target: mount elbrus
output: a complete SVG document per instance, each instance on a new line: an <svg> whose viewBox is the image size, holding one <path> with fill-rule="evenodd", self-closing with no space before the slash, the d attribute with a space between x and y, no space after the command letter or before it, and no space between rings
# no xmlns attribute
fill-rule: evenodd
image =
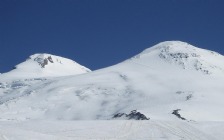
<svg viewBox="0 0 224 140"><path fill-rule="evenodd" d="M48 54L36 54L31 56L24 62L17 65L15 69L9 72L0 75L0 120L32 120L36 119L47 120L106 120L122 119L155 120L212 121L224 121L224 115L223 109L224 87L224 56L212 51L201 49L184 42L176 41L166 41L147 49L135 56L116 65L91 72L89 69L71 60L64 58Z"/></svg>

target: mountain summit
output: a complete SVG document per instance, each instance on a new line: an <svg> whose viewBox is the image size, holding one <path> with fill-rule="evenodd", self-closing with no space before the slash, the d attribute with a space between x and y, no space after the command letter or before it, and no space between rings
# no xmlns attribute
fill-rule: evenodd
<svg viewBox="0 0 224 140"><path fill-rule="evenodd" d="M29 78L34 77L32 78L40 77L44 77L61 76L74 75L86 73L91 71L87 68L79 64L72 60L58 56L57 56L50 54L42 53L44 54L36 54L29 56L29 57L26 61L19 64L15 66L15 69L7 73L2 74L2 76L6 77L23 78Z"/></svg>
<svg viewBox="0 0 224 140"><path fill-rule="evenodd" d="M139 59L141 60L134 60L142 64L149 65L153 65L151 64L153 59L154 62L161 60L165 61L171 65L175 65L188 70L195 70L205 74L220 73L224 73L224 65L223 60L224 62L224 57L221 55L215 52L199 48L196 47L185 42L177 41L165 41L145 50L141 53L132 58Z"/></svg>

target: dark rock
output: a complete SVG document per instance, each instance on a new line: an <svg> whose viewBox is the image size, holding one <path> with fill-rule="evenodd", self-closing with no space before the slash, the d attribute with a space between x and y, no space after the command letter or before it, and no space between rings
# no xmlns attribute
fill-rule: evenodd
<svg viewBox="0 0 224 140"><path fill-rule="evenodd" d="M172 114L173 114L179 118L179 119L186 120L186 119L182 117L179 113L180 109L175 109L177 110L173 110Z"/></svg>
<svg viewBox="0 0 224 140"><path fill-rule="evenodd" d="M45 58L43 62L42 64L41 62L41 67L44 68L46 64L47 65L48 64L48 60Z"/></svg>
<svg viewBox="0 0 224 140"><path fill-rule="evenodd" d="M190 95L186 96L186 101L191 99L193 96L192 94L188 94Z"/></svg>
<svg viewBox="0 0 224 140"><path fill-rule="evenodd" d="M122 118L123 117L129 120L148 120L151 118L148 118L143 114L139 112L138 112L135 110L131 111L129 114L123 113L118 113L113 116L113 118Z"/></svg>
<svg viewBox="0 0 224 140"><path fill-rule="evenodd" d="M47 59L50 61L48 62L54 63L52 57L50 55Z"/></svg>

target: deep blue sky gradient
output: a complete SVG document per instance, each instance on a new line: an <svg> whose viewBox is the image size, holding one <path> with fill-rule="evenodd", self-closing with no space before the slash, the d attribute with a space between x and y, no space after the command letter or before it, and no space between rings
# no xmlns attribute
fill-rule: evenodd
<svg viewBox="0 0 224 140"><path fill-rule="evenodd" d="M32 54L37 53L49 53L69 58L93 70L109 66L120 62L135 55L145 49L159 42L169 40L179 40L187 42L198 47L212 50L224 54L224 48L223 44L224 38L224 0L0 0L0 73L8 71L15 65L23 61Z"/></svg>

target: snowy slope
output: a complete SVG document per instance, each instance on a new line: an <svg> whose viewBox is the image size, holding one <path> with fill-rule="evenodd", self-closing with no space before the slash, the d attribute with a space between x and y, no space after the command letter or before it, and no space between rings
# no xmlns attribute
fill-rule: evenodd
<svg viewBox="0 0 224 140"><path fill-rule="evenodd" d="M224 121L224 115L223 109L224 87L224 57L217 53L195 47L187 43L176 41L167 41L156 45L146 50L132 58L113 66L82 75L67 76L54 78L21 79L16 81L7 82L1 81L0 86L0 120L32 120L36 119L53 120L82 120L128 119L134 109L152 120L166 120L175 121L179 120L192 121ZM123 116L115 117L123 113Z"/></svg>
<svg viewBox="0 0 224 140"><path fill-rule="evenodd" d="M60 76L73 75L86 73L91 71L89 69L69 59L53 55L44 53L45 54L35 54L30 56L26 61L21 63L16 66L15 65L15 69L7 73L3 73L0 77L2 79L17 79L28 78L47 77Z"/></svg>
<svg viewBox="0 0 224 140"><path fill-rule="evenodd" d="M223 140L224 138L223 132L224 128L224 122L204 122L194 123L175 121L134 121L128 120L130 121L36 121L14 122L0 122L0 140Z"/></svg>

